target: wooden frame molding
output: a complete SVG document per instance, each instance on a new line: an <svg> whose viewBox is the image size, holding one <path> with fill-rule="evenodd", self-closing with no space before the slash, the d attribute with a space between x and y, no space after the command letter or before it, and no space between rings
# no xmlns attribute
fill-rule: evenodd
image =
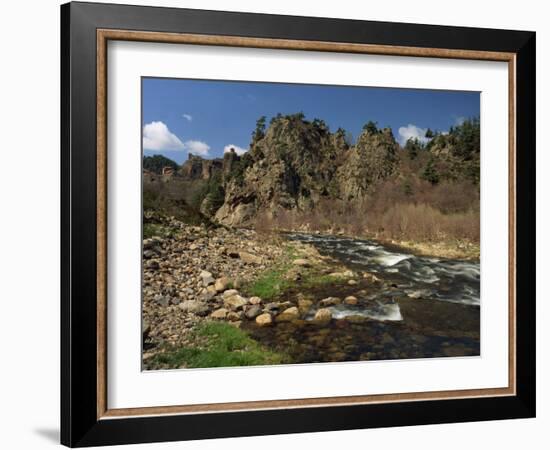
<svg viewBox="0 0 550 450"><path fill-rule="evenodd" d="M111 419L132 416L145 416L243 411L366 404L489 397L511 396L516 395L516 153L516 53L504 52L379 45L245 37L103 29L97 29L97 225L97 419ZM113 40L182 44L224 46L311 51L336 52L421 57L484 60L508 62L509 80L509 221L508 225L509 233L509 385L503 388L462 390L375 395L317 398L170 406L117 409L109 409L107 400L107 233L107 42Z"/></svg>

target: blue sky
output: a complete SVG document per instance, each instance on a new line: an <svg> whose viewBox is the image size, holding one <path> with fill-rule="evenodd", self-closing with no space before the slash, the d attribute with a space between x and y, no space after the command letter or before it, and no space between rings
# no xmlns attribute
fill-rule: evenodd
<svg viewBox="0 0 550 450"><path fill-rule="evenodd" d="M208 158L220 157L228 146L234 146L239 152L248 149L252 132L259 116L266 115L268 124L270 118L278 113L290 114L302 111L308 120L323 118L333 132L340 126L350 132L355 139L359 136L363 125L370 120L377 122L379 127L391 127L397 140L404 143L408 137L423 137L426 128L443 131L469 117L479 117L480 97L478 92L447 91L292 84L144 78L143 82L142 114L143 146L145 155L162 154L180 163L187 159L190 152Z"/></svg>

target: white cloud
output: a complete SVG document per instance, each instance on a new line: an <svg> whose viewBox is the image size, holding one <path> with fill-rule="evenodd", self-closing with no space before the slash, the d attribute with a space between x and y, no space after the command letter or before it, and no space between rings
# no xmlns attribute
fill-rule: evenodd
<svg viewBox="0 0 550 450"><path fill-rule="evenodd" d="M172 133L164 123L160 121L154 121L145 125L143 129L143 146L144 150L163 151L186 151L193 154L203 156L209 155L210 146L204 142L196 140L189 140L182 142L176 135Z"/></svg>
<svg viewBox="0 0 550 450"><path fill-rule="evenodd" d="M410 124L405 127L401 127L397 130L399 135L398 140L401 145L405 145L408 139L412 138L413 139L418 139L418 141L424 144L428 142L430 139L425 137L427 129L418 127L412 124Z"/></svg>
<svg viewBox="0 0 550 450"><path fill-rule="evenodd" d="M224 147L224 153L229 153L232 147L234 149L236 154L238 155L242 155L248 151L248 150L233 144L229 144Z"/></svg>
<svg viewBox="0 0 550 450"><path fill-rule="evenodd" d="M206 156L209 152L210 148L211 147L204 142L195 140L189 140L184 143L185 148L188 152L193 154L195 155Z"/></svg>
<svg viewBox="0 0 550 450"><path fill-rule="evenodd" d="M187 121L191 122L193 119L193 117L189 114L184 114L181 116L187 120Z"/></svg>
<svg viewBox="0 0 550 450"><path fill-rule="evenodd" d="M164 123L160 121L153 121L153 122L146 124L143 129L143 148L147 150L185 150L185 145L176 135L172 133Z"/></svg>
<svg viewBox="0 0 550 450"><path fill-rule="evenodd" d="M463 124L466 120L466 118L462 116L458 116L460 117L456 117L455 122L455 126L459 126Z"/></svg>

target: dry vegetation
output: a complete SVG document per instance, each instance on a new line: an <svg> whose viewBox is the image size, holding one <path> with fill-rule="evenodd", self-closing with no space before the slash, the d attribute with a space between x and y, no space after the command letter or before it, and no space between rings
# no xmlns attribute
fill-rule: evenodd
<svg viewBox="0 0 550 450"><path fill-rule="evenodd" d="M425 181L416 179L411 181L399 179L386 181L366 199L354 202L335 200L320 201L314 210L306 212L294 210L280 210L276 215L260 214L255 225L259 229L278 228L288 230L302 230L328 232L341 232L351 235L366 236L381 239L401 241L406 240L429 242L452 240L462 240L479 244L479 202L478 187L467 182L461 183L442 183L435 186Z"/></svg>

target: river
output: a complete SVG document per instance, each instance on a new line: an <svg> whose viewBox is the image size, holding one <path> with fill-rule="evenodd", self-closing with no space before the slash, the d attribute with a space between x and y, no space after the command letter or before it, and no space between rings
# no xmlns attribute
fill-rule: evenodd
<svg viewBox="0 0 550 450"><path fill-rule="evenodd" d="M287 293L287 299L294 300L304 294L320 299L331 296L343 297L352 295L359 299L356 305L340 304L329 307L335 320L326 326L312 326L310 320L318 307L314 307L305 320L298 323L281 323L269 328L250 328L251 335L269 347L283 349L291 355L294 363L445 357L479 356L480 352L480 266L478 262L416 255L375 241L338 236L292 233L285 235L288 239L312 244L323 255L332 257L359 275L365 273L374 274L380 281L373 284L359 279L359 283L353 286L338 284L316 287L304 292L298 288Z"/></svg>

